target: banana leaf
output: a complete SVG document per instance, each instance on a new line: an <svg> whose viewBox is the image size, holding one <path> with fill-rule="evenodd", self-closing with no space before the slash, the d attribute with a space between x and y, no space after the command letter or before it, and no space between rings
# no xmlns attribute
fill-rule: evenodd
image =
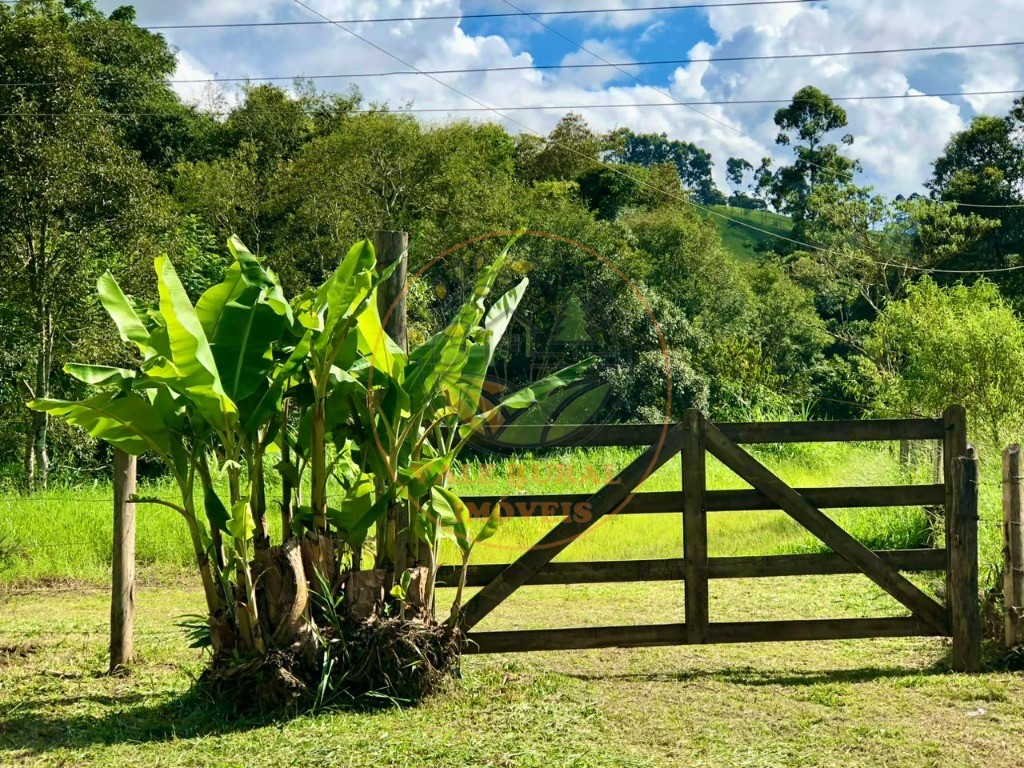
<svg viewBox="0 0 1024 768"><path fill-rule="evenodd" d="M135 393L105 392L94 397L78 402L49 399L37 399L28 403L28 407L34 410L48 413L84 430L93 437L104 441L132 455L138 455L151 451L166 457L171 453L170 443L171 435L158 410L145 398Z"/></svg>

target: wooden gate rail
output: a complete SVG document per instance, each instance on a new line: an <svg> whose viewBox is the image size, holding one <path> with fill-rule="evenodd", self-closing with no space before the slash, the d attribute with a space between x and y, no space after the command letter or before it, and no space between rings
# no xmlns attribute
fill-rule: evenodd
<svg viewBox="0 0 1024 768"><path fill-rule="evenodd" d="M942 440L946 438L948 426L943 419L892 419L876 420L798 422L716 423L717 428L730 440L742 444L919 440ZM516 450L529 450L532 444L556 447L647 447L663 441L668 431L675 424L655 424L559 425L568 436L562 440L550 439L542 440L547 425L508 426L501 429L499 435L513 437Z"/></svg>
<svg viewBox="0 0 1024 768"><path fill-rule="evenodd" d="M916 506L943 505L945 498L945 486L941 484L896 486L857 486L826 488L797 488L796 491L820 508L865 508L885 506ZM593 494L548 494L499 496L501 518L537 518L562 519L565 510L588 501ZM742 511L776 511L781 508L757 489L710 490L705 492L705 509L709 512ZM616 514L680 514L683 496L681 491L636 492L625 501ZM473 516L484 518L488 516L497 496L493 495L463 497Z"/></svg>
<svg viewBox="0 0 1024 768"><path fill-rule="evenodd" d="M659 559L569 562L550 563L528 580L525 586L685 580L684 559ZM708 579L720 579L852 574L861 572L836 553L812 553L810 554L722 557L713 557L708 559ZM940 572L946 569L945 549L933 548L874 551L875 555L891 566L905 572ZM467 572L466 587L481 587L489 583L506 568L507 564L470 565ZM461 567L452 565L438 568L438 581L441 586L457 585Z"/></svg>
<svg viewBox="0 0 1024 768"><path fill-rule="evenodd" d="M615 647L640 647L690 644L686 623L661 625L477 632L471 634L466 653L504 653L543 650L573 650ZM881 617L870 618L710 623L706 643L737 643L791 641L805 641L894 637L937 636L935 631L914 617Z"/></svg>
<svg viewBox="0 0 1024 768"><path fill-rule="evenodd" d="M683 582L686 621L680 624L468 633L470 653L706 643L836 639L891 636L952 636L956 668L973 671L980 664L980 624L977 594L977 466L967 447L964 409L952 406L941 419L735 424L709 424L697 410L687 411L678 425L606 425L577 430L565 446L647 446L644 452L596 494L507 495L498 501L502 518L541 517L559 521L550 532L512 564L470 566L466 585L481 588L464 606L463 628L471 629L518 588L528 585L652 581ZM911 440L939 440L943 450L943 484L825 488L790 488L738 444ZM732 623L712 623L709 618L708 581L712 579L841 574L863 573L910 611L911 616ZM551 562L578 536L609 514L683 514L683 558L602 562ZM833 550L818 554L741 557L708 557L707 512L783 510ZM872 552L837 525L821 509L938 505L945 508L946 547ZM643 481L678 453L682 454L682 491L636 493ZM706 487L705 453L711 453L753 488L708 491ZM946 572L947 604L943 606L905 577L904 572ZM474 516L487 516L496 501L494 495L465 498ZM438 573L440 583L454 584L459 568L445 566ZM510 427L521 444L536 427Z"/></svg>

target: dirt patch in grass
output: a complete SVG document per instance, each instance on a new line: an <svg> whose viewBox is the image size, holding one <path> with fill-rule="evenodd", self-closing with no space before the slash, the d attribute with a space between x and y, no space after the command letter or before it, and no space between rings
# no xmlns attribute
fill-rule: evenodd
<svg viewBox="0 0 1024 768"><path fill-rule="evenodd" d="M0 645L0 666L6 666L27 658L38 652L39 646L32 643L21 643L10 645Z"/></svg>

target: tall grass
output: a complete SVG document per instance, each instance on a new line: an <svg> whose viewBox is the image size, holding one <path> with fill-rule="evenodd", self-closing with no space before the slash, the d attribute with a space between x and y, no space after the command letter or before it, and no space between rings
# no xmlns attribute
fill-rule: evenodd
<svg viewBox="0 0 1024 768"><path fill-rule="evenodd" d="M106 584L111 562L112 508L109 486L99 483L27 497L0 496L0 583L48 580L80 580ZM607 448L588 450L567 450L540 457L526 455L508 459L463 461L454 477L455 490L464 495L531 493L583 493L595 491L640 453L633 449ZM891 446L884 444L819 444L760 447L755 454L791 486L845 486L931 482L930 465L907 470L900 467ZM602 560L680 557L682 550L682 515L677 511L663 514L613 516L604 520L558 555L559 560ZM709 543L711 556L748 555L822 551L824 546L782 512L728 512L709 515ZM144 580L180 576L192 563L191 548L184 525L173 510L146 505L138 509L138 560ZM923 509L830 510L833 518L868 546L879 549L924 546L931 532ZM554 519L505 519L497 535L474 552L473 562L510 562L554 525ZM997 562L1000 549L999 528L987 522L999 519L998 467L992 461L984 463L981 540L984 564ZM646 480L639 491L669 491L681 489L681 465L677 457ZM743 488L747 485L714 459L708 458L708 486L712 489ZM141 484L139 494L174 498L173 488L164 482ZM447 541L441 549L444 562L459 562L455 546ZM271 523L277 527L276 500L270 499Z"/></svg>

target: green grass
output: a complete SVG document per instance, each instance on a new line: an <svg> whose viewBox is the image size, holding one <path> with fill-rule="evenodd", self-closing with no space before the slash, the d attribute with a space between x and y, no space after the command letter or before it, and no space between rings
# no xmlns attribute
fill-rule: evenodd
<svg viewBox="0 0 1024 768"><path fill-rule="evenodd" d="M89 487L57 490L31 497L0 496L0 583L15 584L68 581L106 583L110 569L112 525L110 489L100 484ZM540 459L527 456L486 465L475 461L462 465L453 485L461 494L563 493L595 491L639 453L621 448L590 451L574 450ZM793 486L874 485L907 482L887 446L837 444L761 450L758 456ZM682 550L681 518L678 513L608 517L559 555L560 560L596 560L679 557ZM709 542L712 556L770 554L821 550L819 544L787 516L780 512L713 513L709 525ZM138 513L137 558L143 580L152 582L175 578L190 567L192 556L185 526L174 511L149 504ZM876 548L919 546L927 533L925 516L920 509L834 510L833 517L864 542ZM497 536L477 549L474 562L508 562L536 541L556 523L553 519L504 520ZM681 468L677 457L640 486L645 491L680 489ZM709 488L744 488L744 483L715 461L708 460ZM140 485L140 494L173 498L173 489L167 484ZM445 562L458 562L455 546L447 542L441 553ZM272 526L279 527L277 515L271 515Z"/></svg>
<svg viewBox="0 0 1024 768"><path fill-rule="evenodd" d="M105 677L110 523L108 489L98 486L0 503L0 558L5 558L0 616L0 765L183 766L227 765L352 766L549 766L647 768L666 766L897 766L1016 766L1024 764L1024 677L998 671L970 677L946 671L947 640L914 638L808 643L756 644L467 657L448 690L413 709L366 712L329 711L281 719L240 719L196 694L192 684L207 662L201 652L187 649L178 617L203 611L202 594L185 568L190 558L182 524L167 510L147 507L139 516L139 550L145 578L137 596L136 663L129 677ZM682 584L660 583L527 587L517 592L481 623L482 630L679 622L684 616ZM900 605L861 575L715 581L710 584L712 621L906 615ZM594 491L635 453L608 449L463 466L455 484L463 494ZM889 445L820 445L760 450L757 456L793 485L869 485L928 480L926 467L907 474L897 466ZM681 518L676 514L611 517L563 553L570 560L680 556ZM713 555L806 551L815 547L809 536L778 512L713 513L709 524ZM920 517L901 510L835 511L843 526L874 546L901 546L918 534ZM507 520L495 541L504 547L480 547L477 562L508 560L539 537L551 521ZM998 486L985 462L982 539L998 511ZM681 469L675 460L646 481L642 490L678 490ZM722 466L709 461L710 487L743 487ZM446 609L452 590L441 590L439 606Z"/></svg>
<svg viewBox="0 0 1024 768"><path fill-rule="evenodd" d="M723 246L738 259L742 261L753 259L759 244L771 249L778 244L778 236L786 237L791 235L792 225L789 217L766 211L751 211L722 205L710 207L716 212L733 219L746 222L762 231L726 220L717 216L710 217L720 229Z"/></svg>
<svg viewBox="0 0 1024 768"><path fill-rule="evenodd" d="M1024 764L1024 679L1018 674L951 675L943 665L947 647L942 640L915 639L661 648L468 657L463 662L463 678L415 709L360 712L331 711L285 719L237 719L193 693L192 681L206 663L200 652L188 650L174 617L199 610L201 595L193 587L164 586L139 589L136 645L139 659L130 677L104 677L108 594L98 589L37 591L5 596L0 627L0 765L57 766L248 766L252 765L461 768L474 766L607 768L819 766L921 768L940 766L1016 766ZM491 628L678 621L683 597L679 583L528 588L517 594L488 621ZM891 600L859 576L713 582L711 610L715 621L881 614L895 610Z"/></svg>

